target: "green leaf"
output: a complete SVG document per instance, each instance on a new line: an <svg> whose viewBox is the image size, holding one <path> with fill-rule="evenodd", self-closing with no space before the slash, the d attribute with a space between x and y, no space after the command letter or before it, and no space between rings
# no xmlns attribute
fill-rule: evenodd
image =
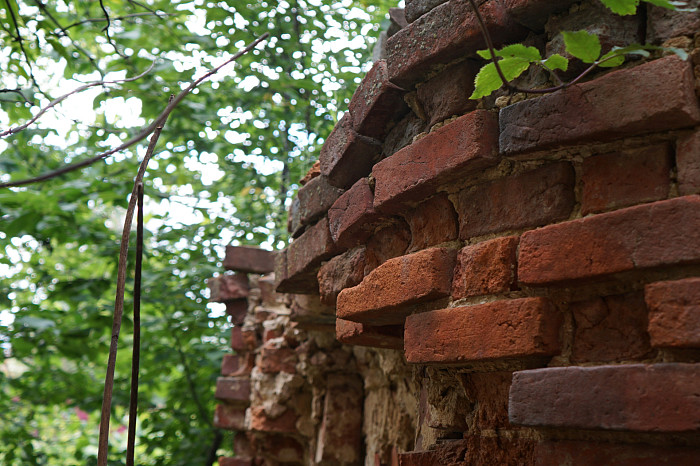
<svg viewBox="0 0 700 466"><path fill-rule="evenodd" d="M669 1L667 0L643 0L646 2L654 5L660 7L672 10L676 10L676 6Z"/></svg>
<svg viewBox="0 0 700 466"><path fill-rule="evenodd" d="M475 89L469 99L477 99L489 95L494 91L500 88L503 84L498 74L494 63L490 62L481 68L475 79ZM530 61L520 58L504 58L498 62L506 80L509 82L521 75L530 65Z"/></svg>
<svg viewBox="0 0 700 466"><path fill-rule="evenodd" d="M568 68L569 60L561 55L557 54L553 54L553 55L549 57L543 61L543 65L547 68L551 70L557 70L566 71Z"/></svg>
<svg viewBox="0 0 700 466"><path fill-rule="evenodd" d="M526 46L522 44L513 44L505 47L500 50L495 51L497 57L510 58L521 58L525 60L529 60L531 62L541 60L541 56L539 51L537 48L530 46ZM493 59L489 50L480 50L476 53L483 58L489 60Z"/></svg>
<svg viewBox="0 0 700 466"><path fill-rule="evenodd" d="M631 15L636 13L639 0L601 0L602 3L608 8L615 13L619 15Z"/></svg>
<svg viewBox="0 0 700 466"><path fill-rule="evenodd" d="M591 34L584 30L574 31L576 32L566 31L562 32L567 52L585 63L593 63L600 55L601 51L601 47L599 39L597 35Z"/></svg>

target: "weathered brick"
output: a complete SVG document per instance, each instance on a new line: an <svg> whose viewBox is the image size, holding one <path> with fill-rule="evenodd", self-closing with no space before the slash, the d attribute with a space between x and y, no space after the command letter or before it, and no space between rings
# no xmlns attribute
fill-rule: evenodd
<svg viewBox="0 0 700 466"><path fill-rule="evenodd" d="M274 464L302 464L304 457L304 449L297 439L287 435L271 434L258 434L253 437L253 442L254 446L261 456L274 461Z"/></svg>
<svg viewBox="0 0 700 466"><path fill-rule="evenodd" d="M488 372L472 372L464 374L460 380L467 402L473 405L471 415L471 424L476 431L499 431L504 429L513 430L508 418L508 399L512 376L512 372L508 371Z"/></svg>
<svg viewBox="0 0 700 466"><path fill-rule="evenodd" d="M416 83L422 80L436 65L448 63L456 59L475 54L476 50L484 48L485 43L475 15L467 0L452 0L436 7L387 40L387 62L390 80L405 89L409 89ZM502 0L491 0L482 4L479 9L493 40L497 46L503 43L516 41L528 35L526 29L516 23L509 14Z"/></svg>
<svg viewBox="0 0 700 466"><path fill-rule="evenodd" d="M390 156L412 143L415 137L421 133L426 129L426 123L412 112L393 127L387 136L384 143L381 156L382 159Z"/></svg>
<svg viewBox="0 0 700 466"><path fill-rule="evenodd" d="M330 306L335 306L338 294L344 289L355 286L361 282L364 276L365 258L365 246L360 246L333 258L321 266L318 275L319 289L321 302Z"/></svg>
<svg viewBox="0 0 700 466"><path fill-rule="evenodd" d="M317 160L308 171L305 175L299 182L300 185L304 185L314 178L321 175L320 165L320 161Z"/></svg>
<svg viewBox="0 0 700 466"><path fill-rule="evenodd" d="M348 189L359 179L368 175L377 157L381 151L381 144L375 139L360 135L352 129L352 119L349 114L345 114L337 124L322 146L319 158L322 175L327 176L330 183L334 186L344 189Z"/></svg>
<svg viewBox="0 0 700 466"><path fill-rule="evenodd" d="M361 462L363 449L362 415L363 407L363 386L362 381L357 375L349 375L333 374L328 377L326 387L322 418L318 436L318 447L316 451L316 461L326 464L357 464Z"/></svg>
<svg viewBox="0 0 700 466"><path fill-rule="evenodd" d="M516 21L535 31L541 31L545 23L551 14L568 9L571 4L576 2L576 0L561 0L554 2L547 0L505 0L504 4Z"/></svg>
<svg viewBox="0 0 700 466"><path fill-rule="evenodd" d="M401 220L379 230L367 240L365 259L365 275L366 275L380 265L390 259L396 257L403 255L406 251L411 241L411 235L409 226L405 221Z"/></svg>
<svg viewBox="0 0 700 466"><path fill-rule="evenodd" d="M250 430L262 432L293 433L297 433L296 424L298 416L294 411L290 409L285 410L280 416L273 417L266 413L262 406L252 406L249 411L250 417Z"/></svg>
<svg viewBox="0 0 700 466"><path fill-rule="evenodd" d="M660 44L666 40L674 37L683 36L688 36L693 37L700 29L700 14L697 9L700 4L697 0L692 0L688 2L688 8L695 8L697 11L673 11L663 8L649 5L647 16L647 41L650 43Z"/></svg>
<svg viewBox="0 0 700 466"><path fill-rule="evenodd" d="M237 376L250 374L255 364L254 353L241 353L239 354L226 354L223 356L221 368L221 375L226 376Z"/></svg>
<svg viewBox="0 0 700 466"><path fill-rule="evenodd" d="M477 435L468 435L465 439L443 440L432 450L398 454L399 466L406 466L467 465L532 465L535 460L533 453L535 442L529 439L508 438L504 436L494 437L481 437Z"/></svg>
<svg viewBox="0 0 700 466"><path fill-rule="evenodd" d="M444 248L433 248L389 260L374 270L357 286L343 290L338 296L336 314L338 318L379 326L398 324L402 323L406 316L415 310L413 305L448 296L455 262L456 250Z"/></svg>
<svg viewBox="0 0 700 466"><path fill-rule="evenodd" d="M516 252L519 240L518 236L509 236L486 241L473 245L467 246L459 251L453 281L451 295L455 299L506 292L514 289L516 278Z"/></svg>
<svg viewBox="0 0 700 466"><path fill-rule="evenodd" d="M275 279L274 274L268 274L260 277L258 280L258 287L260 290L260 303L264 306L270 308L274 308L285 305L285 295L275 292Z"/></svg>
<svg viewBox="0 0 700 466"><path fill-rule="evenodd" d="M697 388L700 384L700 372L696 364L669 363L671 364L597 366L593 367L568 367L539 369L514 373L510 392L509 415L511 422L519 425L656 432L671 432L694 431L700 429L700 399L697 395Z"/></svg>
<svg viewBox="0 0 700 466"><path fill-rule="evenodd" d="M271 273L274 269L274 252L253 247L237 246L227 246L224 260L223 261L223 267L228 270L232 270L240 272L262 274Z"/></svg>
<svg viewBox="0 0 700 466"><path fill-rule="evenodd" d="M332 237L336 244L346 247L352 247L365 241L372 232L381 217L374 209L373 205L374 195L366 178L359 180L333 203L328 212L329 225Z"/></svg>
<svg viewBox="0 0 700 466"><path fill-rule="evenodd" d="M538 466L561 465L567 464L574 465L599 465L630 466L690 466L695 465L700 457L700 449L675 446L671 447L646 445L637 443L633 444L613 444L605 442L579 441L544 441L536 445L534 449L534 465Z"/></svg>
<svg viewBox="0 0 700 466"><path fill-rule="evenodd" d="M520 282L531 285L549 284L579 279L603 277L620 272L669 265L695 263L700 262L700 196L688 196L624 209L546 227L524 233L521 239L518 266L518 274Z"/></svg>
<svg viewBox="0 0 700 466"><path fill-rule="evenodd" d="M417 19L424 14L430 11L437 6L449 0L405 0L405 13L407 22L411 23Z"/></svg>
<svg viewBox="0 0 700 466"><path fill-rule="evenodd" d="M700 131L696 131L678 139L676 151L676 160L678 184L679 191L681 195L696 194L700 194Z"/></svg>
<svg viewBox="0 0 700 466"><path fill-rule="evenodd" d="M348 106L348 111L352 119L352 127L359 134L381 140L385 137L395 122L408 112L408 108L403 99L405 91L388 80L388 72L385 60L377 60L369 71L355 92Z"/></svg>
<svg viewBox="0 0 700 466"><path fill-rule="evenodd" d="M656 132L693 126L700 121L700 113L694 91L694 79L691 65L671 55L630 69L614 71L590 82L575 85L563 90L537 98L516 103L500 110L500 153L510 155L559 146L595 141L603 141L650 132ZM633 91L626 92L630 85L634 85Z"/></svg>
<svg viewBox="0 0 700 466"><path fill-rule="evenodd" d="M216 385L215 398L228 403L249 404L251 391L251 383L249 377L218 377Z"/></svg>
<svg viewBox="0 0 700 466"><path fill-rule="evenodd" d="M248 312L248 299L237 299L235 300L225 302L226 308L226 312L229 317L232 324L237 325L241 325L243 322Z"/></svg>
<svg viewBox="0 0 700 466"><path fill-rule="evenodd" d="M320 324L334 324L335 316L335 307L324 304L320 301L320 297L315 295L295 295L291 307L291 313L290 318L296 322Z"/></svg>
<svg viewBox="0 0 700 466"><path fill-rule="evenodd" d="M573 314L575 323L574 338L571 358L575 363L592 362L615 362L634 359L641 359L650 355L651 349L647 327L647 311L642 293L630 293L621 295L602 297L571 304L570 308Z"/></svg>
<svg viewBox="0 0 700 466"><path fill-rule="evenodd" d="M501 301L471 306L444 309L411 315L406 319L404 340L406 359L411 363L472 363L487 362L499 359L535 357L539 358L556 355L560 351L559 334L561 315L546 298L523 298L513 300Z"/></svg>
<svg viewBox="0 0 700 466"><path fill-rule="evenodd" d="M336 338L339 342L350 345L382 348L403 349L403 326L399 325L389 326L372 326L341 319L336 319Z"/></svg>
<svg viewBox="0 0 700 466"><path fill-rule="evenodd" d="M278 373L283 372L292 374L296 372L297 357L295 352L292 348L280 346L273 341L269 341L262 346L258 368L264 373Z"/></svg>
<svg viewBox="0 0 700 466"><path fill-rule="evenodd" d="M457 239L458 234L457 217L454 207L448 198L446 194L438 194L420 204L417 208L405 214L404 217L409 225L411 232L411 242L408 251L412 252L434 246Z"/></svg>
<svg viewBox="0 0 700 466"><path fill-rule="evenodd" d="M664 199L668 196L670 187L671 157L671 147L667 144L659 144L650 146L638 148L632 151L612 153L591 157L584 160L582 167L583 194L581 206L582 214L604 211L651 201Z"/></svg>
<svg viewBox="0 0 700 466"><path fill-rule="evenodd" d="M252 466L253 462L251 459L235 457L219 457L218 462L219 466Z"/></svg>
<svg viewBox="0 0 700 466"><path fill-rule="evenodd" d="M700 348L700 278L688 278L683 280L660 282L650 284L645 287L645 297L649 310L649 324L648 328L651 339L651 344L656 347Z"/></svg>
<svg viewBox="0 0 700 466"><path fill-rule="evenodd" d="M222 274L217 277L211 278L206 281L210 291L210 301L224 303L228 301L236 300L246 298L249 292L249 283L247 275L243 274Z"/></svg>
<svg viewBox="0 0 700 466"><path fill-rule="evenodd" d="M557 162L520 175L509 177L463 190L459 193L457 207L460 223L460 239L465 239L486 234L545 225L569 217L575 201L574 193L575 177L573 167L565 162Z"/></svg>
<svg viewBox="0 0 700 466"><path fill-rule="evenodd" d="M475 109L479 101L468 99L474 90L474 79L482 64L474 60L468 60L461 63L451 66L418 87L416 91L416 99L425 115L428 122L428 128L455 115L462 115Z"/></svg>
<svg viewBox="0 0 700 466"><path fill-rule="evenodd" d="M231 328L231 347L236 351L249 351L254 350L257 346L257 338L255 330L253 328L237 325Z"/></svg>
<svg viewBox="0 0 700 466"><path fill-rule="evenodd" d="M378 211L391 213L399 210L405 203L418 201L433 193L439 185L459 178L469 173L497 163L497 127L495 115L483 110L476 110L438 129L375 165L372 172L376 181L374 205Z"/></svg>
<svg viewBox="0 0 700 466"><path fill-rule="evenodd" d="M294 197L288 211L287 230L293 238L297 238L303 232L304 226L301 221L300 204L298 197Z"/></svg>
<svg viewBox="0 0 700 466"><path fill-rule="evenodd" d="M246 408L227 404L217 404L215 408L214 419L214 426L221 429L232 430L246 430L246 423L245 419L246 415Z"/></svg>
<svg viewBox="0 0 700 466"><path fill-rule="evenodd" d="M310 180L307 184L300 188L297 194L299 201L299 220L303 226L309 225L313 223L325 214L335 201L343 192L343 190L330 185L326 176L319 176Z"/></svg>
<svg viewBox="0 0 700 466"><path fill-rule="evenodd" d="M387 32L388 37L392 36L401 29L408 26L408 23L406 19L404 8L394 7L389 8L389 14L390 24L389 28Z"/></svg>
<svg viewBox="0 0 700 466"><path fill-rule="evenodd" d="M325 216L315 225L308 229L286 249L286 269L284 278L277 283L276 291L283 293L314 294L318 293L317 271L322 262L332 257L339 251L332 239L329 228L328 220Z"/></svg>

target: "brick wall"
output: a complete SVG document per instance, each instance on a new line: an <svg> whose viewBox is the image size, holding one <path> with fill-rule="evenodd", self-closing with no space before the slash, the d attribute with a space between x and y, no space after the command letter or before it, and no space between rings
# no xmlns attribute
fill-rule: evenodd
<svg viewBox="0 0 700 466"><path fill-rule="evenodd" d="M691 60L658 55L594 75L578 85L544 96L510 95L503 91L477 102L468 100L480 63L475 51L483 47L481 34L466 0L406 0L406 24L397 19L376 60L320 153L320 169L308 176L290 210L291 246L277 254L274 276L221 276L211 284L215 298L227 302L235 324L231 342L236 353L224 359L224 376L217 387L219 425L238 430L245 454L221 464L354 464L377 465L495 464L683 465L700 463L700 109L697 98L700 67L700 17L695 13L671 13L644 3L637 15L618 18L593 1L487 0L478 3L497 44L524 41L550 53L561 51L560 29L585 29L600 34L604 49L639 41L687 48ZM521 79L524 85L547 86L548 76L532 72ZM227 256L226 267L245 272L270 272L244 269Z"/></svg>

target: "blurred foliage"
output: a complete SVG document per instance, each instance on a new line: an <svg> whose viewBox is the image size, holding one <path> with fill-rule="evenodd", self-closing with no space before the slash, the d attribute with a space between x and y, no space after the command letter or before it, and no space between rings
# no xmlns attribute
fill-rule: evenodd
<svg viewBox="0 0 700 466"><path fill-rule="evenodd" d="M317 159L319 148L369 65L369 53L392 1L310 0L267 1L103 0L109 23L98 1L9 0L0 4L0 84L0 129L24 122L52 99L87 81L135 76L155 61L155 68L142 80L117 86L99 87L66 101L29 129L0 142L0 181L37 175L114 147L147 124L165 107L169 95L264 32L271 32L271 39L188 97L169 119L145 179L147 226L142 313L143 330L138 465L204 465L216 437L212 425L213 389L229 336L227 320L217 306L207 306L205 280L218 271L224 244L250 244L278 248L286 244L286 207L298 181ZM110 333L121 222L144 143L81 171L26 188L0 190L0 428L0 465L83 465L96 463L97 430ZM110 464L123 464L132 324L127 316L122 331L115 389ZM230 454L230 438L224 439L219 454Z"/></svg>

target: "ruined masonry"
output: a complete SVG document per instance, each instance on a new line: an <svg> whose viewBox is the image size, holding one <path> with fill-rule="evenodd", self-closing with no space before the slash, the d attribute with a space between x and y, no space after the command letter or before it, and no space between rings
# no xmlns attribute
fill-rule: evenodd
<svg viewBox="0 0 700 466"><path fill-rule="evenodd" d="M675 13L643 3L637 16L615 16L596 1L488 0L478 3L497 46L521 41L549 54L564 50L559 31L584 29L600 34L604 51L638 41L684 48L691 54L688 62L671 55L629 60L621 69L600 71L568 89L541 96L499 93L477 102L468 100L484 43L473 13L465 0L406 0L406 11L394 9L375 62L323 146L318 165L307 175L289 212L290 247L278 253L229 246L223 266L229 271L210 281L212 300L225 303L232 322L231 353L224 358L216 390L216 426L236 431L233 458L221 458L219 465L608 465L700 465L700 109L697 98L700 69L700 16L694 12ZM519 86L548 86L548 74L532 72L519 79Z"/></svg>

